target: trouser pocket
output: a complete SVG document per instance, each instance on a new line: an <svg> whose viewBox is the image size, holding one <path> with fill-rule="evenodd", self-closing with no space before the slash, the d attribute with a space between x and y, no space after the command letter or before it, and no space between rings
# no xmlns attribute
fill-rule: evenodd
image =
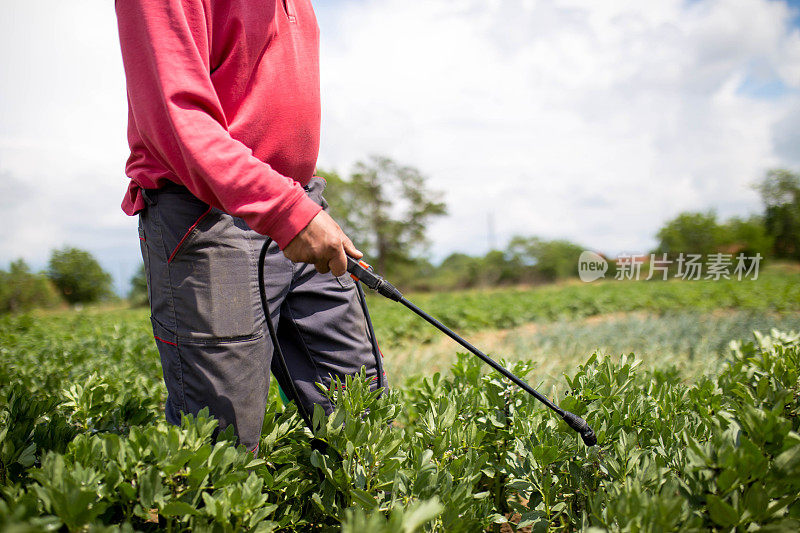
<svg viewBox="0 0 800 533"><path fill-rule="evenodd" d="M253 339L261 335L261 320L253 289L257 284L252 240L259 237L240 220L199 201L182 187L156 192L154 204L147 207L148 220L160 242L152 243L154 237L150 237L150 249L159 248L157 254L150 254L150 276L153 287L153 316L165 327L174 333L177 339L185 343L208 344Z"/></svg>
<svg viewBox="0 0 800 533"><path fill-rule="evenodd" d="M269 387L269 345L267 339L260 337L239 341L219 341L213 344L192 344L182 342L154 319L153 327L160 354L164 378L168 393L165 409L167 422L179 425L181 413L196 414L205 407L219 422L218 431L232 424L241 443L252 450L258 444Z"/></svg>

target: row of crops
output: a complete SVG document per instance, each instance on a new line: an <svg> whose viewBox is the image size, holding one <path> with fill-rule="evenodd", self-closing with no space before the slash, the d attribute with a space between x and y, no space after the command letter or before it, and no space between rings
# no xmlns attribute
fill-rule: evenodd
<svg viewBox="0 0 800 533"><path fill-rule="evenodd" d="M749 342L732 342L723 371L688 382L674 369L644 370L634 356L609 358L592 356L562 381L560 405L586 418L598 433L599 445L589 449L561 422L497 375L487 373L472 359L461 356L448 374L414 378L379 398L356 378L343 389L329 391L339 408L329 417L315 412L313 438L294 411L273 394L267 408L258 458L237 447L229 430L215 436L216 422L205 413L184 419L180 428L167 425L161 413L164 392L149 330L139 313L110 315L79 313L49 317L7 317L0 319L0 531L142 531L424 531L564 531L592 528L616 531L743 530L797 531L800 525L800 334L773 332ZM536 368L518 361L513 370L535 383Z"/></svg>

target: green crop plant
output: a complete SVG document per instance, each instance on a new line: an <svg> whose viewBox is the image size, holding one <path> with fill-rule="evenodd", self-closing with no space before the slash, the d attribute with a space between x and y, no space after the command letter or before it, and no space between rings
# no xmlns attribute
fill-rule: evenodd
<svg viewBox="0 0 800 533"><path fill-rule="evenodd" d="M134 319L115 323L97 316L75 314L64 317L65 325L54 327L47 318L5 317L0 327L0 531L295 531L458 532L514 530L551 531L751 531L791 531L800 529L800 334L773 332L729 344L714 374L687 377L674 367L647 368L637 356L589 355L574 371L556 381L558 404L588 420L598 435L598 445L589 449L562 421L473 358L460 354L447 372L416 377L381 394L371 390L365 375L354 376L325 390L337 407L330 416L316 410L312 435L292 405L284 406L273 389L268 403L257 457L237 444L230 428L221 431L205 410L173 427L163 420L163 388L147 328ZM534 383L538 367L528 361L507 363L516 374Z"/></svg>

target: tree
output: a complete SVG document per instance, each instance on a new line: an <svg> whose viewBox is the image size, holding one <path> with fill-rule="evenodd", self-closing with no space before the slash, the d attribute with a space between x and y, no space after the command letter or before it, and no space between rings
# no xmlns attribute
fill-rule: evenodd
<svg viewBox="0 0 800 533"><path fill-rule="evenodd" d="M508 244L508 254L510 259L532 271L535 277L549 281L571 277L578 276L578 263L581 252L586 248L566 240L544 240L537 237L528 237L514 236Z"/></svg>
<svg viewBox="0 0 800 533"><path fill-rule="evenodd" d="M149 302L146 274L142 263L137 271L131 279L131 288L128 294L128 300L133 306L140 307L147 306Z"/></svg>
<svg viewBox="0 0 800 533"><path fill-rule="evenodd" d="M24 260L20 259L11 263L8 271L0 270L0 313L12 312L13 313L27 311L34 308L51 307L63 303L57 290L45 275L31 272Z"/></svg>
<svg viewBox="0 0 800 533"><path fill-rule="evenodd" d="M89 303L108 298L112 295L112 276L106 272L102 268L89 252L71 247L66 247L60 250L54 250L51 255L47 274L69 303Z"/></svg>
<svg viewBox="0 0 800 533"><path fill-rule="evenodd" d="M351 221L356 218L351 212L353 207L358 199L350 182L344 179L336 171L328 171L321 169L317 169L316 174L325 179L326 185L324 193L324 197L328 205L329 213L336 221L347 235L356 243L360 240L357 234L358 228L352 226Z"/></svg>
<svg viewBox="0 0 800 533"><path fill-rule="evenodd" d="M765 206L764 220L767 233L774 239L773 250L775 257L800 260L800 175L784 169L775 169L767 172L766 176L756 187L760 193Z"/></svg>
<svg viewBox="0 0 800 533"><path fill-rule="evenodd" d="M440 290L474 287L479 286L494 286L520 282L524 273L516 261L510 260L505 252L497 250L491 250L483 256L472 256L462 253L453 253L443 260L434 273L432 288Z"/></svg>
<svg viewBox="0 0 800 533"><path fill-rule="evenodd" d="M348 180L341 179L336 173L318 172L328 180L325 196L329 203L332 215L360 249L373 259L379 272L390 275L413 263L415 255L427 246L426 227L433 218L446 214L446 206L441 200L442 194L427 188L426 177L413 167L401 165L386 157L374 156L367 162L358 162Z"/></svg>
<svg viewBox="0 0 800 533"><path fill-rule="evenodd" d="M456 252L451 254L442 261L437 269L437 286L450 289L471 287L476 285L480 276L481 258L472 256L460 252Z"/></svg>
<svg viewBox="0 0 800 533"><path fill-rule="evenodd" d="M744 254L751 257L760 254L763 258L772 254L773 238L767 234L764 219L756 214L747 218L733 217L719 227L720 244L729 248L731 252Z"/></svg>
<svg viewBox="0 0 800 533"><path fill-rule="evenodd" d="M696 212L684 212L668 222L658 231L657 236L659 243L655 253L666 253L671 257L676 257L681 253L689 253L706 255L716 251L720 243L720 231L716 215L712 210L706 213Z"/></svg>

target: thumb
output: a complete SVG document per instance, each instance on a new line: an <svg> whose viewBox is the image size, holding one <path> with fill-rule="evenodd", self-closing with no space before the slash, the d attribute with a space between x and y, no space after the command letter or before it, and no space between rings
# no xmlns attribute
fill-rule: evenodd
<svg viewBox="0 0 800 533"><path fill-rule="evenodd" d="M352 258L359 259L363 257L363 253L358 250L349 238L349 237L345 236L343 240L343 244L345 253Z"/></svg>

